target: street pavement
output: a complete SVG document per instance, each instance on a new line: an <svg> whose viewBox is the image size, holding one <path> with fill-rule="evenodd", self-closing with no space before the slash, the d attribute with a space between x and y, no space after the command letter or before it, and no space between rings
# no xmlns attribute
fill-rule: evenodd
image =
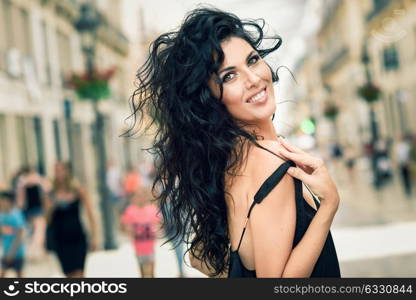
<svg viewBox="0 0 416 300"><path fill-rule="evenodd" d="M375 191L371 183L370 171L365 164L358 164L352 177L342 168L330 170L334 177L342 200L331 230L336 247L341 266L342 277L416 277L416 239L414 238L416 230L416 188L411 199L405 196L399 178L396 173L393 180L382 189ZM120 246L117 250L92 252L87 256L85 277L140 277L140 272L137 265L133 248L127 237L121 235L119 239ZM157 244L155 274L156 277L177 277L179 274L175 255L170 244L162 245L164 240L158 240ZM50 254L41 261L28 261L24 274L28 277L63 277L55 256ZM184 270L187 277L206 277L202 273L192 268L185 262Z"/></svg>

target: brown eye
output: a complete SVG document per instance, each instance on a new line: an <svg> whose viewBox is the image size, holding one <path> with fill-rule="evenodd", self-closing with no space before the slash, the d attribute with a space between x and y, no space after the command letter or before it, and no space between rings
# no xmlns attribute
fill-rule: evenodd
<svg viewBox="0 0 416 300"><path fill-rule="evenodd" d="M233 79L235 75L234 73L227 73L227 74L223 76L222 80L224 83L229 81Z"/></svg>
<svg viewBox="0 0 416 300"><path fill-rule="evenodd" d="M248 60L248 64L251 65L255 64L256 63L260 60L260 56L258 55L254 55Z"/></svg>

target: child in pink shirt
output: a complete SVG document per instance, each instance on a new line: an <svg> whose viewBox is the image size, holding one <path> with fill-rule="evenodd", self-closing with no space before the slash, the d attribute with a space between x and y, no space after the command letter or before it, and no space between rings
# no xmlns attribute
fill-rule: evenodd
<svg viewBox="0 0 416 300"><path fill-rule="evenodd" d="M131 204L126 208L121 221L127 230L133 241L136 253L136 255L141 271L142 277L154 277L154 257L157 232L159 230L160 218L157 206L150 202L152 197L151 192L149 188L142 187L133 195Z"/></svg>

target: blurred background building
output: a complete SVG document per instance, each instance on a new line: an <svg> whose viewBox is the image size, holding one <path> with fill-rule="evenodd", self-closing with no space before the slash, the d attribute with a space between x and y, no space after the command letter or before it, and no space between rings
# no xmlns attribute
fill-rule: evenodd
<svg viewBox="0 0 416 300"><path fill-rule="evenodd" d="M372 81L381 91L381 96L373 105L377 118L376 120L380 139L392 139L395 143L402 135L411 135L416 133L416 122L411 120L416 110L414 65L416 61L416 20L415 15L416 1L385 1L373 0L360 1L322 0L320 4L321 24L315 35L309 37L306 53L299 61L295 68L302 92L298 93L300 105L307 107L302 116L297 116L298 124L306 118L314 118L318 126L316 137L320 145L326 145L335 138L343 145L353 145L361 149L372 138L368 111L370 106L361 98L357 90L366 83L366 69L362 59L365 49L368 53L369 71ZM338 112L333 119L326 117L325 112L328 106L335 106ZM292 110L300 112L295 105Z"/></svg>
<svg viewBox="0 0 416 300"><path fill-rule="evenodd" d="M79 1L20 1L2 0L0 12L0 30L2 38L0 45L1 58L0 63L0 136L1 140L0 165L0 181L6 182L17 168L23 165L33 165L41 174L50 175L53 164L56 160L70 160L74 162L75 174L90 186L95 187L94 172L95 168L92 131L93 115L91 104L86 101L80 101L67 83L71 73L84 71L85 62L81 50L79 34L73 24L79 12ZM106 145L113 161L124 166L137 160L137 144L134 148L131 139L120 139L119 135L128 127L123 127L123 121L129 113L127 98L132 86L131 65L128 40L121 30L121 1L97 1L105 21L99 29L96 54L96 64L102 69L118 67L111 81L111 98L101 104L99 109L105 114L105 127Z"/></svg>
<svg viewBox="0 0 416 300"><path fill-rule="evenodd" d="M399 276L416 276L416 243L403 237L416 231L416 189L409 195L402 186L403 137L408 137L407 142L411 150L407 157L414 186L416 175L416 74L416 0L261 0L257 1L235 0L211 0L204 2L246 18L264 18L270 31L283 37L283 46L268 58L273 67L286 66L294 75L296 83L284 68L279 70L280 81L277 85L277 113L274 121L278 132L309 151L325 159L337 183L343 200L335 222L333 235L337 246L343 274L354 277ZM102 21L98 27L93 64L97 71L116 70L109 80L110 97L99 102L98 109L104 120L104 143L106 158L125 172L130 165L146 174L150 157L141 148L148 146L151 136L119 137L131 124L128 100L134 89L135 74L140 64L144 62L150 42L160 33L171 30L179 25L185 13L199 4L197 0L0 0L0 187L7 187L18 169L26 165L34 166L41 175L52 177L54 163L59 160L71 161L76 175L87 187L93 199L97 215L102 213L99 206L101 196L96 174L101 166L97 156L94 104L80 98L70 83L71 74L87 74L88 61L82 50L83 38L75 26L83 3L93 4ZM121 242L119 250L96 253L87 260L86 276L137 276L133 250ZM158 247L156 258L156 276L177 276L173 255L168 246ZM29 265L27 275L32 276L62 276L49 262ZM188 268L188 276L202 276Z"/></svg>
<svg viewBox="0 0 416 300"><path fill-rule="evenodd" d="M119 137L131 126L126 118L130 115L128 100L134 87L133 83L141 48L136 45L138 32L128 37L124 30L123 18L125 7L125 1L89 1L98 12L100 21L94 46L95 51L92 63L98 72L115 72L109 81L110 97L99 102L98 109L103 119L103 151L98 147L98 132L94 130L95 122L94 108L91 102L78 97L70 81L72 74L88 75L88 62L83 50L82 37L75 27L76 22L80 16L81 5L87 1L67 0L63 1L47 0L31 1L9 0L0 0L0 7L0 123L0 186L7 187L18 170L25 166L33 167L42 175L52 178L54 162L63 160L71 163L75 177L87 187L97 209L97 219L105 221L110 217L100 218L101 214L111 209L98 210L100 200L104 198L97 182L97 172L105 178L106 163L110 162L125 171L129 165L138 166L138 162L144 159L138 140ZM104 150L106 162L97 159Z"/></svg>

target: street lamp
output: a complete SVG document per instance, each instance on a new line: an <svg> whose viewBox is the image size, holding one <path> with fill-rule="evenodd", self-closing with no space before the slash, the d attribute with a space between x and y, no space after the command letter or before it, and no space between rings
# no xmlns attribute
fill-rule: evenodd
<svg viewBox="0 0 416 300"><path fill-rule="evenodd" d="M369 107L370 127L371 131L371 135L370 146L372 150L371 157L371 163L373 174L374 182L374 186L378 189L381 185L381 175L378 168L378 161L379 155L378 150L376 146L379 139L379 136L377 122L376 113L374 109L373 102L378 101L380 94L380 90L372 82L371 76L369 68L370 58L368 54L367 45L365 44L363 48L362 58L362 62L365 66L366 78L366 82L358 91L363 100L367 103Z"/></svg>
<svg viewBox="0 0 416 300"><path fill-rule="evenodd" d="M85 3L80 6L80 15L79 19L75 21L75 26L79 33L80 33L82 50L86 58L87 67L87 71L90 76L93 72L95 51L97 32L97 30L101 23L101 19L96 9L89 3Z"/></svg>
<svg viewBox="0 0 416 300"><path fill-rule="evenodd" d="M108 250L116 248L114 233L114 226L113 207L106 184L106 152L104 136L104 117L98 109L99 98L97 97L89 99L92 103L95 114L94 138L97 156L97 177L102 217L104 240L104 249ZM75 28L80 32L82 51L86 58L86 67L88 78L92 79L95 74L94 65L94 60L97 35L97 30L101 23L101 18L97 10L89 3L83 3L80 7L80 14L79 19L75 21Z"/></svg>

